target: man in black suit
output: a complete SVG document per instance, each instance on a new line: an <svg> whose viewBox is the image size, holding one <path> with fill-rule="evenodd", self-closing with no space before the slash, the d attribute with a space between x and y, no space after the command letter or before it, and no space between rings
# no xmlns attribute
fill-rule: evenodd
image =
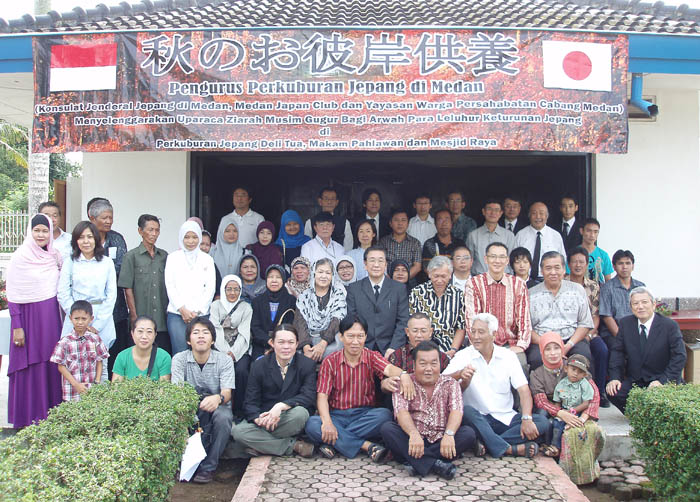
<svg viewBox="0 0 700 502"><path fill-rule="evenodd" d="M366 220L370 220L374 221L377 232L377 241L384 236L391 234L391 230L388 217L384 215L380 214L381 204L381 195L377 188L366 188L362 194L362 204L363 210L358 214L353 223L353 229L356 229L358 224Z"/></svg>
<svg viewBox="0 0 700 502"><path fill-rule="evenodd" d="M671 382L680 383L687 356L681 333L678 324L674 321L654 312L656 303L650 291L645 287L636 287L630 291L630 303L633 314L620 320L618 333L613 341L610 358L609 371L610 381L606 387L609 400L624 413L628 394L633 385L652 388Z"/></svg>
<svg viewBox="0 0 700 502"><path fill-rule="evenodd" d="M578 204L575 198L571 195L564 195L560 201L560 205L561 219L555 227L561 234L566 252L575 247L581 245L582 241L582 232L581 234L582 223L576 215L578 211Z"/></svg>
<svg viewBox="0 0 700 502"><path fill-rule="evenodd" d="M347 316L358 316L364 319L368 325L365 347L379 352L387 358L398 348L407 343L405 331L409 314L407 291L405 285L391 279L386 276L387 263L386 258L386 251L382 248L373 245L364 252L364 264L369 276L349 285L347 289Z"/></svg>
<svg viewBox="0 0 700 502"><path fill-rule="evenodd" d="M316 399L316 365L314 361L297 352L298 336L296 329L291 324L282 324L274 330L270 343L274 351L255 361L251 367L244 406L245 420L234 427L231 433L235 442L233 449L227 453L234 458L247 458L260 455L274 455L279 456L297 454L304 457L310 457L313 453L314 446L295 437L303 431Z"/></svg>
<svg viewBox="0 0 700 502"><path fill-rule="evenodd" d="M499 224L500 225L516 234L522 229L529 225L529 221L526 217L520 218L521 208L522 210L522 199L514 195L510 195L504 199L503 205L504 215Z"/></svg>

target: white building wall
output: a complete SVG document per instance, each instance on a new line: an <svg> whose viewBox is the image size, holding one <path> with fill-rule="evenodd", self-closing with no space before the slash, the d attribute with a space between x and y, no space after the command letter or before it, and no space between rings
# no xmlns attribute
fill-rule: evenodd
<svg viewBox="0 0 700 502"><path fill-rule="evenodd" d="M115 218L113 229L121 233L125 238L129 249L137 246L141 241L137 231L137 221L139 216L145 212L161 217L161 235L156 245L170 252L178 248L177 240L179 228L188 216L189 194L189 168L188 164L189 154L185 152L137 152L109 153L85 153L83 163L81 218L86 218L85 205L92 197L101 196L109 199L115 209Z"/></svg>
<svg viewBox="0 0 700 502"><path fill-rule="evenodd" d="M644 95L656 95L659 112L656 122L630 122L629 154L623 155L596 155L595 194L597 216L602 225L599 245L611 255L618 249L630 249L635 255L635 277L645 282L658 297L700 297L700 78L667 75L644 78Z"/></svg>

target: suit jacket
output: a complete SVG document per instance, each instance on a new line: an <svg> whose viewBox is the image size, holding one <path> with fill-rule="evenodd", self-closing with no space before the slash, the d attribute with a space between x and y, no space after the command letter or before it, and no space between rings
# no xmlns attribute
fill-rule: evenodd
<svg viewBox="0 0 700 502"><path fill-rule="evenodd" d="M283 402L291 407L302 406L306 408L311 412L316 402L316 363L309 358L299 353L295 354L288 368L284 381L273 352L253 362L249 375L243 408L245 418L251 422L262 413L268 411L278 402Z"/></svg>
<svg viewBox="0 0 700 502"><path fill-rule="evenodd" d="M552 226L559 232L562 237L564 248L568 255L568 251L574 247L581 245L582 241L582 236L580 230L582 227L582 219L578 216L576 216L573 227L569 231L568 235L565 235L562 230L563 221L560 219Z"/></svg>
<svg viewBox="0 0 700 502"><path fill-rule="evenodd" d="M282 322L293 323L294 317L294 311L296 307L296 299L283 287L279 294L279 306L274 319L271 319L270 302L269 291L267 290L262 294L254 298L251 303L253 310L251 322L252 359L254 360L265 352L270 347L268 342L270 338L270 332L280 323L280 319L287 310L291 308L292 312L285 315Z"/></svg>
<svg viewBox="0 0 700 502"><path fill-rule="evenodd" d="M360 280L347 286L347 310L348 316L356 315L364 319L368 325L368 331L365 345L368 349L379 351L383 356L388 348L396 349L407 343L405 331L409 314L407 289L405 285L386 277L385 278L377 302L369 277Z"/></svg>
<svg viewBox="0 0 700 502"><path fill-rule="evenodd" d="M389 225L389 218L385 215L379 212L379 224L377 242L380 238L393 233ZM361 222L366 220L366 212L363 211L359 214L353 219L352 224L353 237L355 237L354 234L357 225ZM355 242L355 246L359 246L359 242Z"/></svg>
<svg viewBox="0 0 700 502"><path fill-rule="evenodd" d="M513 235L517 234L520 230L528 226L530 223L527 217L522 214L517 218L515 227L513 230ZM505 219L503 216L499 221L499 225L507 229Z"/></svg>
<svg viewBox="0 0 700 502"><path fill-rule="evenodd" d="M610 379L622 381L626 379L645 386L656 379L663 384L670 382L680 382L686 359L686 352L679 326L675 321L656 313L649 331L644 351L641 350L641 344L637 318L633 315L627 316L620 320L618 336L614 337L610 355L609 372Z"/></svg>

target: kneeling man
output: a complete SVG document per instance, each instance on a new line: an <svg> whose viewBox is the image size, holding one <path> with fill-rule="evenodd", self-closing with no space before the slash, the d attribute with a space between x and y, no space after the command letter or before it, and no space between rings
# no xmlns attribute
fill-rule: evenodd
<svg viewBox="0 0 700 502"><path fill-rule="evenodd" d="M309 410L313 407L316 395L316 362L300 353L296 353L298 345L298 334L293 325L281 323L273 332L270 342L273 352L258 359L252 365L248 381L244 406L245 420L233 428L232 435L235 442L231 458L246 458L259 455L270 455L283 456L295 453L303 457L312 457L314 446L295 437L303 431L309 416Z"/></svg>
<svg viewBox="0 0 700 502"><path fill-rule="evenodd" d="M410 463L412 475L426 476L431 471L445 479L454 479L457 467L450 461L475 444L475 431L468 425L461 426L463 402L460 388L455 379L440 374L440 353L437 345L429 341L423 341L413 348L412 354L415 371L411 377L415 385L416 395L410 401L399 393L393 393L393 407L397 422L387 422L382 426L381 431L385 443L399 461Z"/></svg>
<svg viewBox="0 0 700 502"><path fill-rule="evenodd" d="M319 415L310 418L306 426L306 432L313 442L320 445L319 452L327 458L333 458L336 450L347 458L354 458L362 449L376 463L382 462L387 452L386 448L369 440L379 435L381 426L386 422L391 420L391 413L387 408L375 408L375 377L389 377L400 376L401 392L407 399L412 399L415 393L413 382L409 375L397 367L390 364L379 352L368 350L364 345L367 334L367 324L362 318L347 316L340 324L340 339L343 344L343 350L330 355L323 360L319 373L317 388L317 407Z"/></svg>
<svg viewBox="0 0 700 502"><path fill-rule="evenodd" d="M506 455L534 457L539 449L536 440L547 431L549 425L546 417L539 415L532 416L532 395L518 358L514 352L506 348L494 345L494 337L498 327L497 318L490 313L480 313L473 317L470 338L472 345L457 353L444 373L458 381L463 391L464 407L463 423L472 426L488 452L492 457L499 458ZM517 389L520 400L522 415L513 410L514 403L511 388ZM479 448L479 454L484 454L483 449Z"/></svg>

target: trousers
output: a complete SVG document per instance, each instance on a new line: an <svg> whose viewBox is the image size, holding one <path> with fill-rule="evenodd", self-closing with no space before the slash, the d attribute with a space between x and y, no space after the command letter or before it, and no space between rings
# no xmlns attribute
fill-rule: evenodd
<svg viewBox="0 0 700 502"><path fill-rule="evenodd" d="M203 430L202 441L204 447L207 454L206 458L200 464L199 469L203 472L208 472L215 471L218 465L218 461L226 446L230 435L233 422L233 416L230 402L219 406L214 412L207 412L203 410L199 410L197 414L200 424Z"/></svg>
<svg viewBox="0 0 700 502"><path fill-rule="evenodd" d="M281 413L278 425L274 430L270 432L254 423L245 420L233 427L231 434L235 444L228 452L232 458L250 458L249 454L245 453L245 448L250 448L264 455L284 456L292 454L297 435L303 431L309 416L307 409L301 406L297 406Z"/></svg>
<svg viewBox="0 0 700 502"><path fill-rule="evenodd" d="M354 458L359 452L363 443L368 440L379 436L381 426L392 419L392 414L387 408L360 407L343 410L330 410L331 419L338 432L338 438L334 446L339 453L348 458ZM315 444L322 444L321 427L322 423L320 415L311 416L306 425L306 433Z"/></svg>

